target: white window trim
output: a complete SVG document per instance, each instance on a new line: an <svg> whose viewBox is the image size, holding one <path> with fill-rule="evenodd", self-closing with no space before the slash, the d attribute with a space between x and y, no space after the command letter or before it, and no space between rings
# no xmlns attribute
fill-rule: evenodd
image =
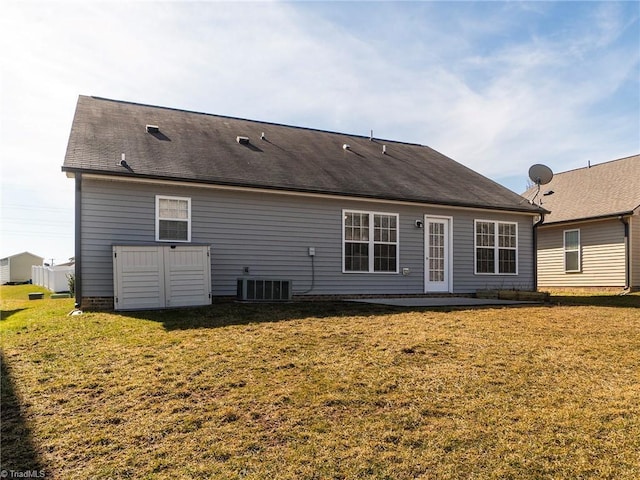
<svg viewBox="0 0 640 480"><path fill-rule="evenodd" d="M341 217L342 245L342 273L351 274L367 274L386 275L399 273L400 255L400 229L399 214L386 212L349 209L343 209ZM370 215L369 228L369 259L368 271L356 271L346 270L345 245L346 247L345 230L345 217L347 213L366 214ZM374 225L373 216L378 215L392 216L396 218L396 242L374 242ZM374 268L375 257L374 253L376 244L396 244L396 262L395 271L375 271Z"/></svg>
<svg viewBox="0 0 640 480"><path fill-rule="evenodd" d="M581 273L581 239L580 228L574 229L563 230L563 257L564 273ZM569 252L577 252L578 261L577 270L568 270L566 262L566 254ZM578 245L576 249L567 249L566 240L566 234L571 232L577 232L578 236Z"/></svg>
<svg viewBox="0 0 640 480"><path fill-rule="evenodd" d="M156 207L155 214L155 238L157 242L183 243L187 243L191 242L191 197L184 197L161 195L156 195L155 200ZM187 202L187 209L188 213L187 218L187 240L167 239L160 239L160 200L166 200L178 200ZM163 218L162 220L186 221L184 219Z"/></svg>
<svg viewBox="0 0 640 480"><path fill-rule="evenodd" d="M473 234L474 242L474 275L493 276L517 276L519 271L519 226L518 222L495 220L474 219L474 224ZM477 272L477 248L492 248L490 247L482 247L477 245L477 223L494 223L494 229L494 272ZM515 273L499 273L499 250L501 249L499 246L499 224L506 224L515 225L515 237L516 245L515 249L508 247L501 247L504 249L515 250L516 268Z"/></svg>

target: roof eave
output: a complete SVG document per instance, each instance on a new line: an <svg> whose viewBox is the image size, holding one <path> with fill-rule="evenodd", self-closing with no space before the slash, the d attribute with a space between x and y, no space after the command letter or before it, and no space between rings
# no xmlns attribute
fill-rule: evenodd
<svg viewBox="0 0 640 480"><path fill-rule="evenodd" d="M634 210L617 212L616 212L595 216L586 217L560 220L559 221L545 222L540 227L549 226L557 226L565 224L570 224L574 223L587 222L610 219L614 219L627 216L630 216L634 214Z"/></svg>
<svg viewBox="0 0 640 480"><path fill-rule="evenodd" d="M386 195L375 195L307 188L281 186L263 185L221 180L207 180L168 176L108 171L78 167L62 166L62 171L66 173L69 178L73 178L77 172L92 175L128 178L137 178L149 180L168 181L174 181L192 184L215 185L230 187L249 188L277 191L283 191L323 195L331 195L356 198L395 201L421 204L490 210L538 215L551 213L541 207L536 207L535 209L486 205L463 202L449 202L424 198L405 198Z"/></svg>

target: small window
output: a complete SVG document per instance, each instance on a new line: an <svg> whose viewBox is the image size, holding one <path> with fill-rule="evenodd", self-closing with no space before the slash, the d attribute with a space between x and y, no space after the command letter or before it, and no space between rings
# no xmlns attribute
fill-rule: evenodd
<svg viewBox="0 0 640 480"><path fill-rule="evenodd" d="M580 246L580 229L576 229L572 230L564 230L564 254L565 272L569 273L581 271Z"/></svg>
<svg viewBox="0 0 640 480"><path fill-rule="evenodd" d="M156 241L190 242L191 238L191 199L183 197L156 196Z"/></svg>
<svg viewBox="0 0 640 480"><path fill-rule="evenodd" d="M475 274L517 274L517 223L475 220Z"/></svg>
<svg viewBox="0 0 640 480"><path fill-rule="evenodd" d="M344 253L343 260L343 272L375 272L398 273L398 215L355 211L343 211L343 233L344 237L343 248Z"/></svg>

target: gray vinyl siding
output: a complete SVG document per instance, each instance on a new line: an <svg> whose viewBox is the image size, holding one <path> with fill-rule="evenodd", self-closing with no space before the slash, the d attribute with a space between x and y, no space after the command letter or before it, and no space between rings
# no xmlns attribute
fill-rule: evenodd
<svg viewBox="0 0 640 480"><path fill-rule="evenodd" d="M293 280L293 293L299 294L309 289L312 283L312 262L307 249L315 246L315 283L310 295L349 294L424 294L424 229L415 228L415 220L424 220L424 214L453 217L453 288L455 293L469 293L486 288L508 288L529 289L533 287L532 252L532 221L530 215L374 202L305 196L159 184L130 183L85 179L82 185L82 287L84 297L113 296L113 267L111 253L113 244L155 243L155 195L169 195L191 198L191 242L211 245L212 291L214 296L236 295L236 279L242 276L244 268L248 267L251 276L270 277ZM342 273L342 209L399 214L399 273ZM518 275L474 275L474 219L518 222ZM403 268L409 268L409 275L402 275Z"/></svg>
<svg viewBox="0 0 640 480"><path fill-rule="evenodd" d="M562 226L540 228L538 244L538 284L540 288L551 287L624 287L625 283L625 259L624 228L621 222L617 219ZM580 243L581 271L573 273L564 273L564 230L580 229Z"/></svg>

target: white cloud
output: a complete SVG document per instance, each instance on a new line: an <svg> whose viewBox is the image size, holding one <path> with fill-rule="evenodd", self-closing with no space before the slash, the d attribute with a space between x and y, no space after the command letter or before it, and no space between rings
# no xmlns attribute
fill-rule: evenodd
<svg viewBox="0 0 640 480"><path fill-rule="evenodd" d="M472 56L466 63L463 57L457 70L453 71L455 92L451 95L448 109L441 105L439 111L446 112L436 143L444 152L495 178L523 173L531 163L551 161L563 169L562 165L589 152L609 151L600 160L606 160L619 153L621 144L628 149L639 148L634 122L622 129L602 128L606 124L605 112L593 111L594 106L602 108L604 103L611 102L610 96L629 81L632 72L638 72L638 52L622 51L618 48L601 51L603 35L601 31L589 40L570 34L505 45L484 56ZM485 78L480 87L475 88L474 80L479 75ZM638 117L637 93L635 94L636 126ZM575 44L580 45L580 55L576 54ZM581 25L581 29L588 30L588 25ZM609 43L615 39L607 36Z"/></svg>

